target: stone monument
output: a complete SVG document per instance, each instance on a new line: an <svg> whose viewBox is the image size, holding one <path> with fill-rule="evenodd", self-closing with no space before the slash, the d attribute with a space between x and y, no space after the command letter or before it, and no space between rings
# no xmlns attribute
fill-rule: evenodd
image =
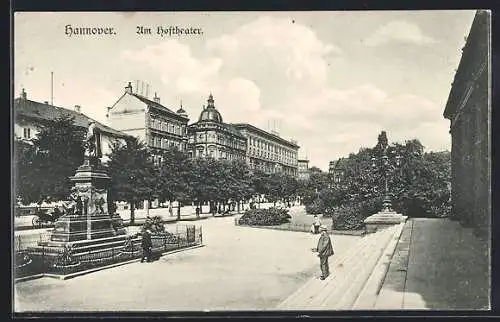
<svg viewBox="0 0 500 322"><path fill-rule="evenodd" d="M124 242L126 233L121 223L121 218L116 214L108 214L107 191L110 179L101 163L100 134L97 130L94 123L90 123L85 142L85 151L84 162L76 171L75 175L69 178L74 184L72 191L72 204L67 208L67 212L57 220L49 241L40 243L39 246L43 246L48 253L53 253L70 248L74 251L86 251L111 247Z"/></svg>

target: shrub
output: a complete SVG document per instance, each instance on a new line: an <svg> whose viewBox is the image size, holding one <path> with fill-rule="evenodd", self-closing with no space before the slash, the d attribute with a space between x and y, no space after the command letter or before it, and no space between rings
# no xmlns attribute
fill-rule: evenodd
<svg viewBox="0 0 500 322"><path fill-rule="evenodd" d="M321 214L325 212L325 205L322 199L318 198L317 198L310 204L306 204L305 209L307 213L312 215Z"/></svg>
<svg viewBox="0 0 500 322"><path fill-rule="evenodd" d="M354 230L362 228L364 224L364 221L367 217L376 213L380 210L381 204L381 198L374 198L372 199L366 200L356 203L350 203L339 207L327 208L325 212L325 216L331 216L333 224L331 228L338 230Z"/></svg>
<svg viewBox="0 0 500 322"><path fill-rule="evenodd" d="M291 218L289 214L287 209L275 208L270 208L268 209L252 209L245 212L243 216L238 220L239 224L244 225L267 226L279 225L284 223L288 223Z"/></svg>
<svg viewBox="0 0 500 322"><path fill-rule="evenodd" d="M160 216L154 216L152 217L148 217L142 227L141 231L143 232L148 229L150 229L152 234L162 234L165 232L165 228L162 217Z"/></svg>

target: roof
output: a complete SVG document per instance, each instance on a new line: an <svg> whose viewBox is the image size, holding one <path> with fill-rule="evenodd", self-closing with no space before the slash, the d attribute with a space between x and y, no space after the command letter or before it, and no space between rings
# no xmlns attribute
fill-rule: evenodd
<svg viewBox="0 0 500 322"><path fill-rule="evenodd" d="M246 137L235 127L231 124L225 123L221 123L211 120L203 120L196 122L189 125L189 128L197 127L198 124L203 123L211 123L215 125L219 125L226 129L229 132L236 136L246 139Z"/></svg>
<svg viewBox="0 0 500 322"><path fill-rule="evenodd" d="M173 111L161 104L135 93L133 93L129 95L131 95L135 97L147 105L151 107L153 107L166 112L180 118L188 120L188 117L180 114Z"/></svg>
<svg viewBox="0 0 500 322"><path fill-rule="evenodd" d="M490 13L486 10L477 10L464 46L462 50L462 55L454 76L452 86L450 90L443 114L444 117L450 119L457 111L458 106L466 91L468 83L475 79L473 75L481 69L481 63L489 64L489 52L490 48L489 37L489 26L491 25L490 18Z"/></svg>
<svg viewBox="0 0 500 322"><path fill-rule="evenodd" d="M220 113L215 108L207 107L206 109L202 110L201 115L200 113L199 121L213 121L219 123L223 123L222 117Z"/></svg>
<svg viewBox="0 0 500 322"><path fill-rule="evenodd" d="M114 129L95 120L81 113L65 108L21 98L16 98L14 101L14 117L24 117L33 119L49 121L64 117L70 117L74 118L74 124L80 127L87 128L91 122L95 122L97 128L102 132L107 133L115 137L124 138L130 137L129 135Z"/></svg>
<svg viewBox="0 0 500 322"><path fill-rule="evenodd" d="M300 148L298 147L300 146L293 142L287 140L275 134L271 133L268 132L250 124L246 123L234 123L236 124L231 124L238 129L247 129L256 132L269 138L280 142L287 145L296 148Z"/></svg>

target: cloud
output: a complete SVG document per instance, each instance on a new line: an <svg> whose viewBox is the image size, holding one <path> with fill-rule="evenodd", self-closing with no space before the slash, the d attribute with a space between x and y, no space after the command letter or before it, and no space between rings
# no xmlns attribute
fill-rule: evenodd
<svg viewBox="0 0 500 322"><path fill-rule="evenodd" d="M364 41L367 46L376 46L392 42L399 42L420 45L427 45L436 43L436 40L428 36L424 35L420 28L416 25L405 21L398 20L396 21L392 21L382 26Z"/></svg>
<svg viewBox="0 0 500 322"><path fill-rule="evenodd" d="M411 93L389 94L370 82L340 89L329 84L328 76L336 71L330 69L328 61L333 56L343 55L343 51L334 44L324 42L308 27L282 18L262 17L221 36L207 40L205 50L193 52L189 46L177 40L169 40L135 51L127 51L121 56L130 64L140 64L159 76L163 84L165 97L182 97L186 109L192 121L196 121L209 92L213 93L216 106L226 122L246 122L268 130L270 124L276 124L282 137L299 141L301 156L306 150L312 165L327 169L329 161L356 151L361 147L370 147L375 145L378 133L387 129L390 142L418 138L430 149L445 149L449 146L446 120L442 119L442 107L424 98ZM405 22L397 21L384 26L371 37L369 43L373 45L393 40L427 43L434 41L423 35L418 27Z"/></svg>

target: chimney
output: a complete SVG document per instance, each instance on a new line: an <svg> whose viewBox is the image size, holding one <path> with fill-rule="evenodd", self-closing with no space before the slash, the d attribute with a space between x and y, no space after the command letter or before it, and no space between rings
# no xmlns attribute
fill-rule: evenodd
<svg viewBox="0 0 500 322"><path fill-rule="evenodd" d="M132 94L132 87L131 82L128 82L128 84L125 88L125 92L131 94Z"/></svg>
<svg viewBox="0 0 500 322"><path fill-rule="evenodd" d="M27 99L27 95L24 88L23 87L20 95L21 99L25 100Z"/></svg>
<svg viewBox="0 0 500 322"><path fill-rule="evenodd" d="M107 119L109 117L109 113L112 107L106 107L107 111L106 116Z"/></svg>
<svg viewBox="0 0 500 322"><path fill-rule="evenodd" d="M75 105L74 107L74 111L78 113L82 112L81 111L81 106L79 105Z"/></svg>
<svg viewBox="0 0 500 322"><path fill-rule="evenodd" d="M156 91L155 93L155 97L154 95L153 101L157 103L160 103L160 97L158 97Z"/></svg>
<svg viewBox="0 0 500 322"><path fill-rule="evenodd" d="M48 101L44 101L44 104L48 105Z"/></svg>

